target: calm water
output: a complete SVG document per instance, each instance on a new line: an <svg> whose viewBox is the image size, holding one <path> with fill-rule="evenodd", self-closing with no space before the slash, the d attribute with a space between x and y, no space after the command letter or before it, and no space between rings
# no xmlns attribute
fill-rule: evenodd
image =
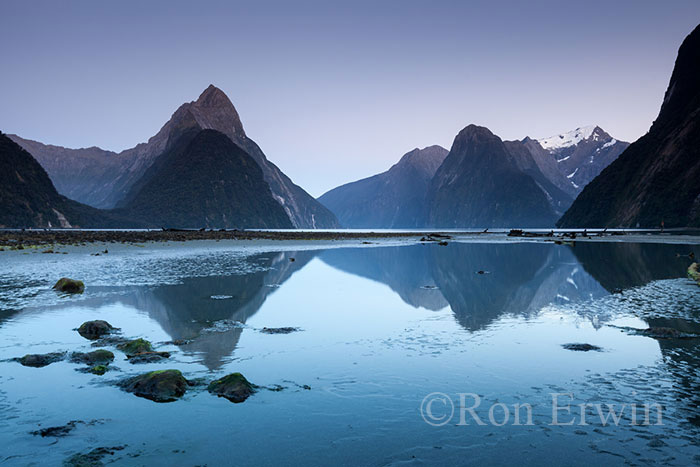
<svg viewBox="0 0 700 467"><path fill-rule="evenodd" d="M105 247L70 248L68 256L0 252L0 465L55 465L75 454L101 447L125 447L102 461L128 465L388 465L438 465L514 463L567 465L664 463L681 465L700 464L700 339L654 339L625 332L618 327L668 326L689 333L700 333L700 288L685 277L691 251L700 256L697 244L577 243L575 247L535 243L466 243L314 249L312 244L284 248L211 242L164 246L112 247L108 255L90 256ZM73 329L90 319L104 319L121 328L123 336L146 338L174 355L163 363L131 365L118 350L111 371L100 377L75 371L81 366L64 361L41 368L28 368L8 359L26 354L94 349ZM238 370L258 386L284 386L282 391L261 390L242 404L234 404L194 387L178 402L160 404L123 392L115 384L123 378L151 370L177 368L188 378L210 380ZM582 425L576 403L613 405L655 403L662 405L663 424L630 425L629 405L619 424L603 423L593 407ZM61 275L84 279L88 289L79 297L60 297L49 288ZM571 415L559 410L559 421L575 420L572 426L552 425L552 393L571 393ZM32 436L37 428L63 425L72 420L86 421L64 438ZM478 395L482 404L473 410L485 426L460 409L460 393ZM510 408L510 419L501 427L489 421L489 408L498 402ZM532 406L532 425L513 425L515 402ZM262 327L300 327L300 332L283 335L262 334ZM603 351L579 352L563 349L566 343L590 343ZM494 422L504 422L504 406L493 409ZM423 402L428 393L443 393L430 405ZM176 339L191 340L180 347L165 343ZM462 396L470 407L475 396Z"/></svg>

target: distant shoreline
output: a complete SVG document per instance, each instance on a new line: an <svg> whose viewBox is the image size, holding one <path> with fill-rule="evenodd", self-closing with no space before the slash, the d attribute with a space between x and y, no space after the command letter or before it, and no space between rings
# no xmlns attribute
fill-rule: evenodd
<svg viewBox="0 0 700 467"><path fill-rule="evenodd" d="M24 246L77 245L92 243L123 243L128 244L154 242L181 242L197 240L224 240L315 241L371 240L394 239L413 239L417 241L443 243L453 239L481 237L489 238L536 239L567 244L577 240L591 240L608 238L650 237L663 238L664 234L657 230L604 230L600 229L592 230L574 229L549 231L545 229L515 230L499 229L492 231L453 231L447 230L417 231L373 231L369 230L355 231L297 230L272 231L248 230L187 230L173 229L151 230L0 230L0 247L4 250L21 250ZM678 230L666 234L687 235L688 243L698 243L700 231Z"/></svg>

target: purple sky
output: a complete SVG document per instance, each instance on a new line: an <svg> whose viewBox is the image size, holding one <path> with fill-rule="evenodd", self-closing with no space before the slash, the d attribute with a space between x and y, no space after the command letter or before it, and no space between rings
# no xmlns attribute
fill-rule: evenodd
<svg viewBox="0 0 700 467"><path fill-rule="evenodd" d="M680 42L700 21L700 1L541 1L529 6L519 1L476 1L220 2L130 1L106 2L4 1L0 10L0 40L3 66L0 75L0 130L47 143L71 147L98 146L115 151L131 147L155 134L180 104L195 99L210 82L224 90L239 110L245 129L275 164L314 196L343 183L384 171L410 149L438 143L449 149L455 134L469 123L484 125L503 138L543 137L596 123L617 138L632 141L646 132L658 112Z"/></svg>

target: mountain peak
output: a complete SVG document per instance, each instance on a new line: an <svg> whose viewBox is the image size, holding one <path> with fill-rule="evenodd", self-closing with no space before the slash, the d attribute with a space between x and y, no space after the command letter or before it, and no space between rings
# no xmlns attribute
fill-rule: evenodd
<svg viewBox="0 0 700 467"><path fill-rule="evenodd" d="M212 84L210 84L200 95L195 103L201 106L228 105L227 104L233 105L226 94L220 89Z"/></svg>
<svg viewBox="0 0 700 467"><path fill-rule="evenodd" d="M416 148L402 156L398 163L393 166L392 169L409 166L414 167L423 172L429 177L432 177L444 160L449 151L438 145L432 145L422 149Z"/></svg>
<svg viewBox="0 0 700 467"><path fill-rule="evenodd" d="M574 129L574 130L546 138L537 139L540 145L545 149L550 151L564 148L574 146L585 140L592 139L595 141L605 141L611 139L610 135L597 125L589 125Z"/></svg>
<svg viewBox="0 0 700 467"><path fill-rule="evenodd" d="M457 136L457 138L472 138L485 137L490 138L495 136L487 127L479 126L474 124L470 124L462 129Z"/></svg>
<svg viewBox="0 0 700 467"><path fill-rule="evenodd" d="M237 141L246 136L238 113L230 99L223 91L212 84L210 84L201 94L197 100L183 105L185 110L189 110L199 126L203 129L213 129L221 132L230 137L233 141Z"/></svg>

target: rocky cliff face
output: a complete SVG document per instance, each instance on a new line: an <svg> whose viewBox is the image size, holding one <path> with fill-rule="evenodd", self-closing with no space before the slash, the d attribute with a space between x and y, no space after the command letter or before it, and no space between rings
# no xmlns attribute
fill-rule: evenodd
<svg viewBox="0 0 700 467"><path fill-rule="evenodd" d="M260 167L276 201L283 207L293 226L301 228L331 228L339 226L334 215L301 188L296 185L273 164L269 162L255 142L247 137L236 109L226 95L211 84L197 100L180 106L160 131L147 142L117 154L97 148L86 150L74 150L46 145L12 136L21 146L33 151L39 161L62 191L78 200L99 208L125 207L124 198L150 166L186 131L212 129L224 134L249 154Z"/></svg>
<svg viewBox="0 0 700 467"><path fill-rule="evenodd" d="M680 48L668 88L658 117L647 134L632 144L611 164L587 185L571 207L557 224L563 227L659 227L663 221L666 227L685 226L700 226L700 25L684 41Z"/></svg>
<svg viewBox="0 0 700 467"><path fill-rule="evenodd" d="M428 225L441 228L525 227L547 227L554 224L557 216L547 195L532 176L521 169L517 160L507 149L502 140L484 127L469 125L458 134L449 153L431 181L427 196L429 209Z"/></svg>
<svg viewBox="0 0 700 467"><path fill-rule="evenodd" d="M343 227L354 228L411 228L425 225L425 199L430 181L449 151L439 146L431 146L423 149L415 149L406 154L386 172L338 187L322 195L318 200L335 214Z"/></svg>

